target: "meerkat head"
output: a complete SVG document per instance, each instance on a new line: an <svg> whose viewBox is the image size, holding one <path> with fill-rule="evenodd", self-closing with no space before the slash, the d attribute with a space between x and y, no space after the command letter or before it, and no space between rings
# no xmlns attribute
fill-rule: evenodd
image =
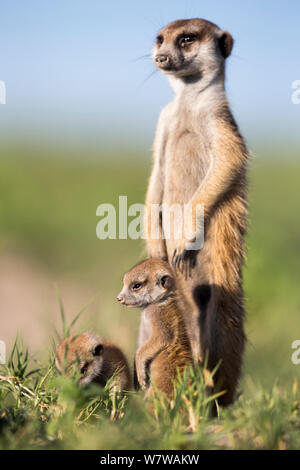
<svg viewBox="0 0 300 470"><path fill-rule="evenodd" d="M59 344L56 351L56 368L61 373L65 372L68 376L75 367L75 371L79 371L80 376L79 381L84 384L101 381L101 372L103 368L103 358L104 346L100 340L94 335L90 333L83 333L79 335L71 335Z"/></svg>
<svg viewBox="0 0 300 470"><path fill-rule="evenodd" d="M162 302L171 296L175 290L175 281L173 273L168 263L160 259L151 258L137 264L123 276L123 288L117 298L119 302L129 307L144 307L150 304Z"/></svg>
<svg viewBox="0 0 300 470"><path fill-rule="evenodd" d="M221 30L217 25L205 20L196 18L187 20L178 20L170 23L166 26L158 33L153 51L153 59L155 64L163 73L181 78L191 78L200 79L207 75L215 75L224 68L224 60L230 55L233 45L233 38L228 32Z"/></svg>

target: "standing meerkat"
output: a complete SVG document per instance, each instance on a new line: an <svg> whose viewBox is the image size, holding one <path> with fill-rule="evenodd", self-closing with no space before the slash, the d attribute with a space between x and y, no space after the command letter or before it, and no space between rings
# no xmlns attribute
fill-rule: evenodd
<svg viewBox="0 0 300 470"><path fill-rule="evenodd" d="M147 369L157 388L170 397L173 391L173 382L178 376L178 372L182 373L185 367L192 364L192 354L183 316L178 304L177 297L176 281L171 268L168 263L160 259L151 258L137 264L123 276L123 288L118 297L119 302L129 307L142 307L142 316L145 327L139 349L136 354L135 363L138 382L144 390L148 385ZM151 384L146 394L148 396L154 392Z"/></svg>
<svg viewBox="0 0 300 470"><path fill-rule="evenodd" d="M115 384L119 390L126 391L131 389L131 379L129 367L125 356L121 350L111 343L88 332L77 335L71 335L65 339L57 346L56 353L56 368L61 373L65 371L68 373L72 366L78 367L80 374L80 383L85 384L92 383L96 383L104 387L110 378L115 377Z"/></svg>
<svg viewBox="0 0 300 470"><path fill-rule="evenodd" d="M246 230L246 176L248 153L243 139L231 113L225 92L225 60L230 55L233 45L232 35L210 22L202 19L176 20L159 31L153 51L153 58L156 65L167 77L175 92L175 99L163 109L159 118L154 145L154 163L146 198L147 251L149 256L164 258L178 270L179 282L184 295L185 308L185 320L195 360L201 362L208 353L208 364L211 369L221 360L221 365L215 377L221 387L228 392L219 400L224 406L233 402L240 373L245 340L243 325L244 315L242 280L242 266L245 253L244 237ZM193 209L193 227L200 227L195 215L197 206L204 207L204 233L196 233L195 238L204 235L204 247L195 251L189 249L193 241L184 234L178 239L171 233L169 238L163 236L168 210L173 204L188 205ZM159 228L151 219L151 207L160 206ZM160 235L153 237L153 230Z"/></svg>

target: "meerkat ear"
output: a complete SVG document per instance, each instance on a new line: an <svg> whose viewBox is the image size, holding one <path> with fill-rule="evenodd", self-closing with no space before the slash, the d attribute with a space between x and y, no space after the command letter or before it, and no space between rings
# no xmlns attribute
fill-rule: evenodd
<svg viewBox="0 0 300 470"><path fill-rule="evenodd" d="M103 345L100 343L96 345L92 352L93 356L100 356L102 354L103 350Z"/></svg>
<svg viewBox="0 0 300 470"><path fill-rule="evenodd" d="M234 41L230 33L226 31L222 31L218 41L219 46L221 53L221 54L225 60L229 55L230 55L233 47Z"/></svg>
<svg viewBox="0 0 300 470"><path fill-rule="evenodd" d="M173 279L168 275L163 275L160 280L161 285L166 289L168 289L172 287L173 285Z"/></svg>

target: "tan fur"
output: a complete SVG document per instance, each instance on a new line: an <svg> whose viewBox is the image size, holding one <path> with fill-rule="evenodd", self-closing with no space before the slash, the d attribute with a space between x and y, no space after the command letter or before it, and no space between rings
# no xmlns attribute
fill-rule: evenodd
<svg viewBox="0 0 300 470"><path fill-rule="evenodd" d="M242 280L242 266L245 253L244 237L246 229L246 172L248 153L241 135L230 111L224 88L225 58L230 54L233 42L230 34L221 30L214 24L199 19L175 21L161 30L153 53L154 61L168 77L176 95L173 101L163 110L159 119L154 146L154 165L147 192L146 205L147 248L149 256L165 258L183 271L194 255L196 263L188 280L178 272L180 288L184 294L182 302L186 325L195 359L201 362L207 353L211 369L222 360L217 377L218 385L228 391L220 401L225 405L233 401L240 373L245 339L243 327L244 314ZM197 204L204 204L205 239L203 248L195 253L187 252L187 239L183 235L181 240L163 238L163 225L166 215L163 205L161 211L160 236L158 240L151 237L150 213L152 204L164 204L171 205L175 203L192 205L194 213ZM195 34L194 38L180 49L178 45L182 34Z"/></svg>
<svg viewBox="0 0 300 470"><path fill-rule="evenodd" d="M150 363L149 370L151 379L159 390L169 396L173 394L173 382L178 376L178 371L181 375L186 366L192 363L192 354L182 312L178 306L176 282L173 272L168 263L158 259L151 258L135 265L124 277L124 286L118 298L121 303L143 308L143 316L148 323L149 329L145 339L136 354L136 370L139 383L143 388L147 388L147 367ZM141 287L135 293L134 288L135 283L141 283ZM151 395L154 390L152 385L148 388L147 395Z"/></svg>
<svg viewBox="0 0 300 470"><path fill-rule="evenodd" d="M118 388L125 391L131 389L131 379L128 364L125 356L121 350L111 343L88 332L77 335L71 335L65 339L57 346L56 355L56 367L61 374L65 369L68 374L73 366L82 371L80 379L80 383L97 383L102 386L105 386L108 380L114 376Z"/></svg>

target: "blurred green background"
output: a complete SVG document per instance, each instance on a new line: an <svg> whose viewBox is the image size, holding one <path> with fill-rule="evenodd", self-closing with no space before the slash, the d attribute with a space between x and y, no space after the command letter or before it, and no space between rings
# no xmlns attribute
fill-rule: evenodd
<svg viewBox="0 0 300 470"><path fill-rule="evenodd" d="M58 302L54 285L56 281L66 306L69 320L87 303L92 300L79 322L78 329L92 329L121 345L131 360L134 353L140 312L117 305L116 296L121 287L122 274L145 255L143 242L128 240L99 240L96 236L96 208L100 203L107 202L118 205L118 195L128 195L128 203L143 202L151 163L151 155L128 151L128 159L120 161L117 156L104 154L94 158L83 158L79 149L73 150L11 145L1 148L0 190L1 194L0 224L2 301L1 306L2 336L10 345L17 330L38 359L46 356L54 323L59 330ZM270 387L277 378L284 386L300 375L300 367L291 363L291 343L300 337L299 316L300 306L299 249L300 227L298 203L300 198L300 165L293 157L284 161L265 155L256 155L250 163L249 180L250 214L249 218L248 255L244 271L247 311L246 327L248 340L242 388L246 392L249 378ZM93 156L93 152L85 148L85 155Z"/></svg>

